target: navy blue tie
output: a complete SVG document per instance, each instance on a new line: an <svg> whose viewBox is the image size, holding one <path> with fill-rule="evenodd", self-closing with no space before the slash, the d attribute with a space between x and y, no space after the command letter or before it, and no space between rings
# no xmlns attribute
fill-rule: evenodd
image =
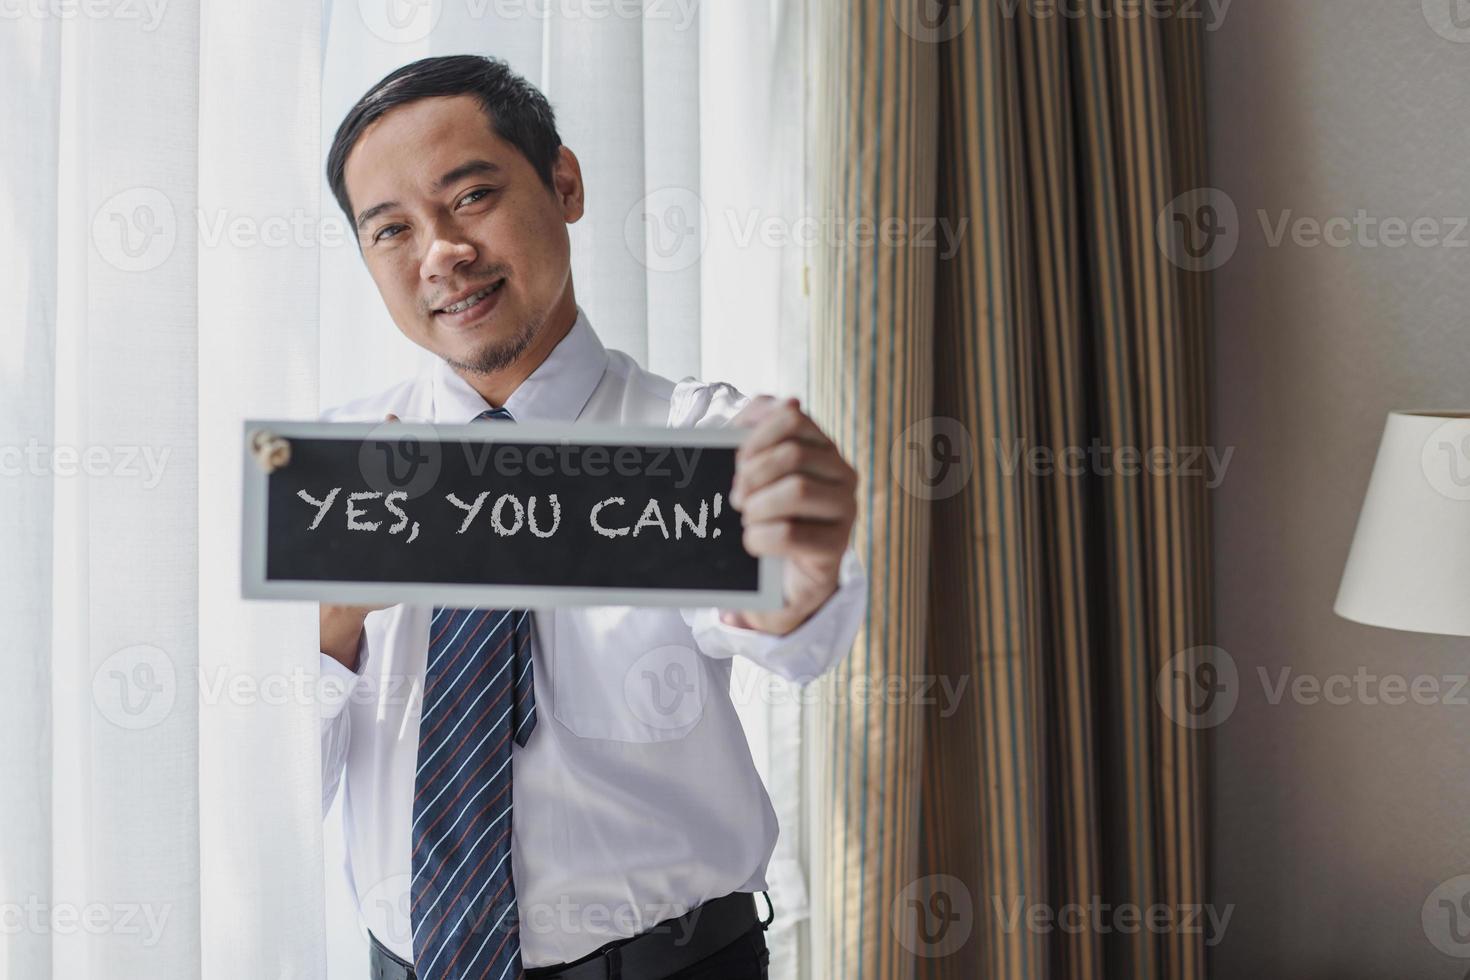
<svg viewBox="0 0 1470 980"><path fill-rule="evenodd" d="M533 624L529 611L435 608L431 624L413 808L411 909L415 972L420 980L456 980L469 977L502 980L522 977L517 909L510 854L512 786L511 743L524 746L536 724L532 670ZM476 418L514 420L504 408L488 410Z"/></svg>

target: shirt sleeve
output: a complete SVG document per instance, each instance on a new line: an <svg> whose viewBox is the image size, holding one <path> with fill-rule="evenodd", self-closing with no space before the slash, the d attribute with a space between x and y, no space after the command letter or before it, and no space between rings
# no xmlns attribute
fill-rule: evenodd
<svg viewBox="0 0 1470 980"><path fill-rule="evenodd" d="M729 658L739 654L792 682L806 683L829 671L847 655L866 616L868 598L867 575L854 551L848 547L841 560L837 590L797 628L782 636L731 626L720 621L718 609L711 607L681 609L700 650L710 657ZM727 425L750 400L727 383L700 383L687 378L677 384L671 400L669 424L674 427L714 427Z"/></svg>
<svg viewBox="0 0 1470 980"><path fill-rule="evenodd" d="M803 684L815 679L833 668L848 653L865 618L867 605L867 577L855 553L849 548L842 559L837 590L797 628L782 636L728 625L719 620L719 611L712 607L681 609L699 648L707 657L726 658L741 655L792 682Z"/></svg>
<svg viewBox="0 0 1470 980"><path fill-rule="evenodd" d="M330 809L344 770L350 738L351 715L345 708L352 694L362 679L362 672L369 658L368 631L365 626L357 648L357 672L349 670L335 658L325 653L321 653L320 670L321 761L322 765L322 813L324 818Z"/></svg>

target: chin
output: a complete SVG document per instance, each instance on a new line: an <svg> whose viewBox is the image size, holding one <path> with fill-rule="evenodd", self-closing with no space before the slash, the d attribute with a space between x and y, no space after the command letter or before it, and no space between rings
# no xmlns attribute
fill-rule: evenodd
<svg viewBox="0 0 1470 980"><path fill-rule="evenodd" d="M474 335L474 341L454 345L440 354L451 366L461 370L483 374L494 373L511 366L530 345L537 331L535 323L522 323L516 326L494 328L487 324L477 324L465 329Z"/></svg>

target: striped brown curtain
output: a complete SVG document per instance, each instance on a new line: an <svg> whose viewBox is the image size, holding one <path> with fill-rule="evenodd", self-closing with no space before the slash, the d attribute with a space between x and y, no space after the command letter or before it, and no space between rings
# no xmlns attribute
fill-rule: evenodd
<svg viewBox="0 0 1470 980"><path fill-rule="evenodd" d="M1157 693L1171 658L1209 641L1205 483L1191 448L1205 446L1205 278L1171 263L1157 236L1161 217L1180 194L1205 186L1199 26L1181 0L1164 16L1139 16L1149 5L1122 0L1047 5L1011 0L816 0L816 203L822 218L847 231L820 245L814 269L813 409L865 477L857 545L871 575L870 618L849 660L827 681L817 885L821 892L812 952L820 978L1203 978L1205 939L1194 911L1205 901L1203 733L1172 723Z"/></svg>

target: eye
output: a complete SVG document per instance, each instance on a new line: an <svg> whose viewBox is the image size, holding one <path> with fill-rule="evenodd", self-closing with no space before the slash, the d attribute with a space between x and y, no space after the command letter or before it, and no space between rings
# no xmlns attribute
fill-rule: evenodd
<svg viewBox="0 0 1470 980"><path fill-rule="evenodd" d="M387 234L387 233L402 230L405 226L398 224L385 226L377 231L372 238L374 242L385 240L396 236Z"/></svg>
<svg viewBox="0 0 1470 980"><path fill-rule="evenodd" d="M468 192L459 199L456 206L461 206L476 203L485 196L493 192L496 188L477 188Z"/></svg>

